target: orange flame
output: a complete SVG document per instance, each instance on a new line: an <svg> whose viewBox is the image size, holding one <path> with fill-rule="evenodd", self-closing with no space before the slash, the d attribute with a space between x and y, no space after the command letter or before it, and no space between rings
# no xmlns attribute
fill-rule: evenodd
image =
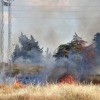
<svg viewBox="0 0 100 100"><path fill-rule="evenodd" d="M63 83L73 84L77 84L77 83L71 75L67 75L63 77L62 77L59 82L60 83L65 84Z"/></svg>
<svg viewBox="0 0 100 100"><path fill-rule="evenodd" d="M18 78L16 78L14 82L14 86L18 87L22 87L24 85L22 83L18 81Z"/></svg>

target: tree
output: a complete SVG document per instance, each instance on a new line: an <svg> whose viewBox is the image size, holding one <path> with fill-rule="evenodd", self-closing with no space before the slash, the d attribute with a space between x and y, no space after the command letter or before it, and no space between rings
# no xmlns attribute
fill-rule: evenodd
<svg viewBox="0 0 100 100"><path fill-rule="evenodd" d="M100 33L96 33L94 36L94 40L93 38L94 43L96 46L96 50L99 56L100 56Z"/></svg>
<svg viewBox="0 0 100 100"><path fill-rule="evenodd" d="M76 49L80 50L81 51L84 49L87 42L85 41L75 33L75 35L73 37L72 43L75 43L76 45Z"/></svg>
<svg viewBox="0 0 100 100"><path fill-rule="evenodd" d="M65 57L65 58L68 57L68 52L70 51L71 47L70 46L66 44L63 44L59 46L58 49L57 54L56 52L53 56L57 58L58 59Z"/></svg>
<svg viewBox="0 0 100 100"><path fill-rule="evenodd" d="M13 54L14 57L14 60L12 61L14 61L18 58L21 57L24 59L30 59L31 62L40 62L42 57L42 54L43 50L42 49L44 48L40 48L38 44L38 40L37 43L32 35L31 34L30 39L25 35L24 36L22 32L21 35L19 38L19 42L21 46L20 47L20 51L19 52L20 56L19 54L17 58L16 59L16 55L15 57L14 55L17 53L16 49L15 49Z"/></svg>
<svg viewBox="0 0 100 100"><path fill-rule="evenodd" d="M96 55L95 60L96 66L100 66L100 33L99 32L95 34L93 40L94 47L95 57Z"/></svg>
<svg viewBox="0 0 100 100"><path fill-rule="evenodd" d="M57 53L52 56L56 57L57 59L64 58L62 57L67 58L68 58L68 54L73 51L73 53L79 53L85 48L85 44L88 43L81 38L75 33L75 35L73 37L72 41L69 43L60 45L58 48L58 49Z"/></svg>

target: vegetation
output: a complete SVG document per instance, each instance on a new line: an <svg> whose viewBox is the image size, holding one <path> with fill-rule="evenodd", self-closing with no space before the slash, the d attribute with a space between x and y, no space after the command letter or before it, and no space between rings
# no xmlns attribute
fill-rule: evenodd
<svg viewBox="0 0 100 100"><path fill-rule="evenodd" d="M32 73L32 75L36 74L35 75L39 74L41 69L43 69L43 66L39 66L31 65L22 65L18 64L20 65L13 64L12 67L12 76L14 76L21 73L22 75L26 74L27 76L28 74L31 75Z"/></svg>
<svg viewBox="0 0 100 100"><path fill-rule="evenodd" d="M93 42L95 45L95 51L94 51L97 59L99 60L96 60L95 59L95 63L99 66L100 66L100 61L99 56L100 58L100 33L97 33L94 35Z"/></svg>
<svg viewBox="0 0 100 100"><path fill-rule="evenodd" d="M100 80L100 75L96 76L90 75L92 76L87 77L87 82L91 82L91 81L95 84L99 84L99 85L87 84L81 85L83 84L75 84L71 85L67 84L59 84L61 83L53 84L49 84L47 83L46 85L42 86L25 85L25 86L21 84L20 86L8 85L0 85L0 100L100 100ZM54 55L54 57L57 59L66 58L71 62L64 61L64 65L62 61L61 65L58 62L57 64L62 67L61 68L61 71L63 66L68 69L68 67L72 67L74 69L75 67L75 71L80 74L80 78L82 75L82 78L86 76L85 75L89 74L89 69L91 68L100 67L100 33L96 33L94 36L93 42L94 43L89 46L85 46L86 42L76 34L73 37L72 41L69 43L60 45L58 48L58 50ZM17 59L18 59L21 57L25 60L29 59L32 63L41 62L41 58L43 57L42 52L42 48L41 50L39 46L37 41L36 43L35 40L32 35L29 40L26 36L26 35L21 34L20 38L19 36L19 40L20 46L16 45L12 58L13 58L13 63L15 63ZM15 65L17 64L13 64L12 67L12 72L13 76L20 73L20 74L24 75L31 74L40 74L41 69L45 68L45 67L37 65L21 64ZM49 49L47 49L45 58L49 61L49 60L51 57L51 53L49 53ZM55 71L52 75L56 73L59 74L59 69L57 73L57 71L55 67ZM5 68L7 65L8 64L5 64ZM72 71L71 69L72 73L74 70Z"/></svg>
<svg viewBox="0 0 100 100"><path fill-rule="evenodd" d="M71 42L66 44L63 44L58 47L58 51L53 55L56 59L56 63L53 58L53 63L55 64L52 64L52 61L49 59L52 59L51 54L48 48L45 54L47 55L43 56L42 53L42 48L41 50L38 44L33 37L32 35L30 38L30 39L25 35L21 34L21 36L19 38L20 47L19 45L16 45L15 49L13 53L13 58L12 58L14 63L16 63L16 61L18 61L18 65L22 60L22 64L26 66L18 67L13 67L13 75L15 75L19 73L24 74L22 73L26 72L30 74L32 73L35 74L41 74L40 72L44 73L46 72L45 77L49 72L49 68L52 67L53 68L51 74L52 72L52 76L56 75L55 74L55 73L59 75L57 72L58 67L62 69L63 68L68 71L65 72L72 73L73 75L74 71L73 73L74 69L76 74L77 73L79 76L79 78L83 78L83 81L88 76L91 69L96 67L100 67L100 33L97 33L94 35L93 42L91 45L87 46L86 45L87 42L85 41L75 33ZM41 68L44 68L39 65L45 66L47 67L43 69ZM31 66L31 68L29 67L31 64L32 62L32 65L36 65L35 66ZM53 74L53 70L55 70L55 71ZM58 63L57 61L58 59ZM50 67L48 67L49 65ZM66 59L63 59L64 58ZM36 64L37 63L39 64ZM42 72L43 71L45 72Z"/></svg>
<svg viewBox="0 0 100 100"><path fill-rule="evenodd" d="M35 75L33 74L38 75L40 73L41 69L45 68L44 67L44 66L35 65L31 65L27 64L28 65L18 64L12 64L11 69L9 69L7 64L6 63L4 64L6 69L8 69L6 71L7 77L9 73L12 77L13 77L19 74L26 75L24 74L29 75ZM0 72L3 68L1 66Z"/></svg>
<svg viewBox="0 0 100 100"><path fill-rule="evenodd" d="M100 33L96 33L94 36L94 39L93 40L96 46L96 48L98 52L99 53L100 53ZM99 55L100 55L100 54L99 54Z"/></svg>
<svg viewBox="0 0 100 100"><path fill-rule="evenodd" d="M16 87L14 86L0 85L0 100L100 100L100 88L99 86L91 85L93 84L89 85L76 85L60 84L55 84L57 85L53 84L51 85L49 84L45 85L47 86L31 86L33 85L26 86Z"/></svg>
<svg viewBox="0 0 100 100"><path fill-rule="evenodd" d="M78 53L82 53L80 52L85 48L85 44L88 42L85 41L81 39L83 38L80 38L75 32L75 36L74 34L72 41L69 43L60 45L58 48L58 49L57 53L52 56L56 57L58 59L66 57L64 58L68 58L68 54L72 51L74 51Z"/></svg>
<svg viewBox="0 0 100 100"><path fill-rule="evenodd" d="M25 34L24 36L22 32L21 35L19 38L19 42L21 46L20 46L17 44L14 51L12 57L14 63L18 58L22 57L21 58L24 60L25 60L29 59L31 64L31 62L37 63L38 61L38 63L42 61L41 60L42 56L43 58L42 53L43 52L41 47L41 50L38 44L38 40L36 43L35 40L31 34L30 39L28 39L28 36L27 38ZM24 63L23 61L22 63Z"/></svg>

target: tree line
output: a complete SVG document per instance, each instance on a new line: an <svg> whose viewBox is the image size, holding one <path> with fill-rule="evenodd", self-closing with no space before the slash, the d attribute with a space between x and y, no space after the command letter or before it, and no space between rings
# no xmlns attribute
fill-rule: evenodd
<svg viewBox="0 0 100 100"><path fill-rule="evenodd" d="M77 59L76 63L77 61L78 63L78 57L77 57L74 59L73 55L79 55L81 58L82 59L81 64L84 63L88 65L88 67L92 67L97 65L98 64L99 64L100 54L100 34L99 32L94 35L92 44L88 46L86 46L87 41L84 40L75 33L75 35L73 37L71 42L65 44L61 44L57 49L57 51L51 56L54 57L59 63L59 60L63 58L68 59L69 59L73 60L73 63L75 59ZM44 57L43 54L43 48L40 48L39 43L38 45L38 40L37 42L31 34L30 38L27 37L27 36L22 33L21 34L19 37L19 44L21 45L16 44L14 51L12 55L12 62L15 63L18 58L22 57L24 59L28 59L32 61L34 63L38 62L39 63L40 63L42 58ZM46 52L46 56L48 59L51 55L52 54L47 51L49 51L48 48Z"/></svg>

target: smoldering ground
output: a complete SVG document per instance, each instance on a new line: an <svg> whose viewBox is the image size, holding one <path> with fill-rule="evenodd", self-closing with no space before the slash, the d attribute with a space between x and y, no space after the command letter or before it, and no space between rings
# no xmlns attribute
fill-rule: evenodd
<svg viewBox="0 0 100 100"><path fill-rule="evenodd" d="M0 83L7 84L13 84L14 81L17 75L17 77L26 76L32 76L37 78L37 82L35 83L40 84L42 84L40 85L47 83L45 82L50 82L51 84L51 82L55 83L59 81L60 78L64 75L65 75L69 74L73 76L75 80L80 81L81 78L84 77L86 78L90 73L95 74L93 75L99 74L98 69L99 71L99 67L98 67L100 64L97 65L91 70L90 66L89 68L87 63L86 65L83 60L81 55L77 54L68 54L70 55L69 58L63 58L58 61L56 61L56 59L51 57L49 58L42 58L41 61L42 61L41 64L36 63L38 64L32 62L30 59L26 59L20 58L16 59L16 62L15 62L18 67L25 67L25 64L27 68L30 65L34 65L31 67L38 66L42 66L42 67L38 74L35 75L35 73L28 74L28 70L27 69L29 68L26 69L24 74L20 73L14 76L15 77L10 77L6 76L5 71L6 70L1 70L0 73ZM95 59L98 60L98 59L99 58Z"/></svg>
<svg viewBox="0 0 100 100"><path fill-rule="evenodd" d="M56 61L56 59L51 57L49 58L42 58L42 60L41 64L38 63L34 63L29 59L18 58L15 63L20 66L23 65L25 65L21 67L23 67L28 64L28 65L35 65L39 66L37 65L43 66L42 68L37 75L33 74L35 73L29 74L28 73L27 69L24 74L20 73L19 73L20 75L17 75L19 76L22 75L21 76L25 75L23 76L36 76L39 84L45 84L46 82L50 82L51 84L51 82L55 83L58 82L61 77L65 75L69 74L73 76L75 80L80 81L80 79L84 77L84 78L88 78L86 77L90 74L89 71L93 73L91 74L95 74L94 75L98 73L94 70L91 70L90 66L89 68L87 63L86 65L83 60L81 55L77 54L69 54L69 58L63 58L58 61ZM97 69L99 67L96 67L96 71ZM26 67L28 67L27 65ZM35 66L31 66L33 67Z"/></svg>

